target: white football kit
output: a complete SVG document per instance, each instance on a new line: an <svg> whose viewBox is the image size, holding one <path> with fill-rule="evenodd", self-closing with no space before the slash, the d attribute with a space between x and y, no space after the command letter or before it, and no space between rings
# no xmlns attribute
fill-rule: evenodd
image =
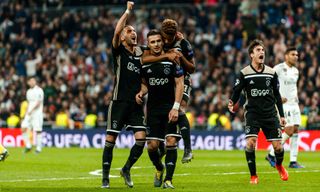
<svg viewBox="0 0 320 192"><path fill-rule="evenodd" d="M297 68L294 66L290 67L284 62L275 66L274 69L277 73L280 85L280 91L281 97L287 98L287 102L284 103L283 106L285 117L285 118L287 122L286 126L300 125L301 121L300 111L299 104L297 88L297 84L299 76L299 72Z"/></svg>
<svg viewBox="0 0 320 192"><path fill-rule="evenodd" d="M23 128L27 128L32 129L35 131L42 131L43 123L43 109L44 93L42 89L38 86L37 85L32 88L28 89L27 94L27 98L28 106L24 120L22 122L21 127ZM40 103L40 104L37 108L33 110L31 114L29 116L28 114L34 107L39 101Z"/></svg>

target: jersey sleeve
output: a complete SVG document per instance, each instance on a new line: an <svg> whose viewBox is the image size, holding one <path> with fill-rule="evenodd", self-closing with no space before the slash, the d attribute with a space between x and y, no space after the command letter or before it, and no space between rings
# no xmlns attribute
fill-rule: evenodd
<svg viewBox="0 0 320 192"><path fill-rule="evenodd" d="M174 67L174 77L178 78L179 77L183 76L184 74L183 68L179 65L175 64Z"/></svg>
<svg viewBox="0 0 320 192"><path fill-rule="evenodd" d="M235 103L239 100L240 96L245 84L244 80L244 76L242 72L240 72L240 74L237 78L234 85L233 89L233 93L231 97L232 102Z"/></svg>
<svg viewBox="0 0 320 192"><path fill-rule="evenodd" d="M182 41L181 39L181 51L185 58L190 61L191 60L194 58L194 53L193 49L191 45L188 40L183 39Z"/></svg>
<svg viewBox="0 0 320 192"><path fill-rule="evenodd" d="M114 58L120 55L121 50L123 46L121 43L118 47L119 48L114 48L113 44L112 47L112 54Z"/></svg>
<svg viewBox="0 0 320 192"><path fill-rule="evenodd" d="M280 86L277 73L275 73L273 78L272 80L273 92L276 100L276 104L279 112L280 117L284 117L284 114L282 101L279 89L280 87Z"/></svg>
<svg viewBox="0 0 320 192"><path fill-rule="evenodd" d="M278 77L281 73L281 68L279 63L277 66L276 64L273 68L276 72L278 75Z"/></svg>

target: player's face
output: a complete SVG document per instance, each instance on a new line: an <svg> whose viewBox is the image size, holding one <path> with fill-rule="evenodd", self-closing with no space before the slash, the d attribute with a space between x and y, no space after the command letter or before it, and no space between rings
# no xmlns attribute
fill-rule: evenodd
<svg viewBox="0 0 320 192"><path fill-rule="evenodd" d="M157 55L161 53L163 48L163 43L161 35L152 35L148 37L148 47L149 47L152 54L157 54Z"/></svg>
<svg viewBox="0 0 320 192"><path fill-rule="evenodd" d="M251 58L252 58L252 62L256 63L257 64L263 64L265 60L265 50L263 46L259 45L257 46L253 49L253 53L250 54Z"/></svg>
<svg viewBox="0 0 320 192"><path fill-rule="evenodd" d="M165 46L170 46L174 43L175 39L175 35L168 35L164 33L161 33L164 43Z"/></svg>
<svg viewBox="0 0 320 192"><path fill-rule="evenodd" d="M30 78L27 83L28 83L29 87L33 88L36 84L36 80L34 78Z"/></svg>
<svg viewBox="0 0 320 192"><path fill-rule="evenodd" d="M298 54L298 52L294 50L292 51L291 51L287 54L285 55L286 63L292 66L296 65L298 62L298 57L299 59Z"/></svg>
<svg viewBox="0 0 320 192"><path fill-rule="evenodd" d="M134 46L137 45L137 34L135 30L132 26L128 26L124 28L122 34L122 38L121 36L122 41L126 42L126 44L130 46Z"/></svg>

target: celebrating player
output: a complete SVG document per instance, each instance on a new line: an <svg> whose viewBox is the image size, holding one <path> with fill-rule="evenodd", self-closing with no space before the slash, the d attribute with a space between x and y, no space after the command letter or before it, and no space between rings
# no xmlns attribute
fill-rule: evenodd
<svg viewBox="0 0 320 192"><path fill-rule="evenodd" d="M251 176L250 183L254 184L258 184L258 177L256 172L255 151L258 133L261 128L268 141L271 142L275 151L276 163L276 167L280 175L281 179L285 181L288 180L288 173L282 164L284 156L284 151L281 142L281 126L285 125L285 121L281 97L279 90L278 78L276 72L271 68L264 64L265 58L265 48L262 41L258 40L253 40L248 47L248 52L251 59L251 64L242 69L239 76L236 80L233 90L233 93L228 105L229 111L234 112L234 105L238 100L243 89L248 103L245 106L245 123L246 145L245 154ZM278 111L280 115L280 123L278 116Z"/></svg>
<svg viewBox="0 0 320 192"><path fill-rule="evenodd" d="M163 188L174 188L172 181L177 159L177 143L181 136L177 127L176 122L178 119L178 112L183 93L183 71L180 65L174 63L168 60L162 61L147 63L142 66L142 71L143 83L140 92L137 94L136 99L138 103L142 103L142 97L148 92L147 111L147 124L150 129L150 133L147 134L148 146L148 153L150 158L157 170L155 175L154 182L154 187L160 187L162 183L162 178L164 170L158 150L160 142L166 141L166 149L167 151L165 159L166 172L166 176L164 180ZM159 56L163 54L163 41L160 32L156 30L152 30L147 34L148 44L152 56Z"/></svg>
<svg viewBox="0 0 320 192"><path fill-rule="evenodd" d="M184 143L185 148L184 149L184 154L182 159L182 163L190 162L193 157L192 152L190 138L190 125L185 113L188 103L190 95L191 90L190 75L195 70L194 53L190 44L186 39L182 38L180 33L178 31L178 25L176 21L171 19L165 19L162 23L160 32L164 40L164 51L167 53L158 57L150 56L143 57L143 63L160 61L172 57L168 54L177 51L183 54L176 56L176 60L181 60L181 65L183 69L184 73L184 91L179 113L178 123Z"/></svg>
<svg viewBox="0 0 320 192"><path fill-rule="evenodd" d="M144 117L142 106L137 104L135 100L135 95L140 91L141 81L140 73L141 69L140 57L142 54L142 50L136 47L137 41L137 35L135 29L130 25L125 25L128 17L133 7L133 2L127 1L127 9L118 22L116 26L112 43L112 52L114 60L114 67L115 77L112 101L110 102L108 114L107 134L103 154L102 165L103 169L102 188L109 188L109 174L112 161L114 147L116 139L122 128L126 125L126 130L132 130L136 141L130 152L130 154L126 163L119 173L123 176L125 183L128 187L133 187L133 183L130 174L130 170L133 165L139 158L143 152L144 144L145 146L146 128L143 121Z"/></svg>

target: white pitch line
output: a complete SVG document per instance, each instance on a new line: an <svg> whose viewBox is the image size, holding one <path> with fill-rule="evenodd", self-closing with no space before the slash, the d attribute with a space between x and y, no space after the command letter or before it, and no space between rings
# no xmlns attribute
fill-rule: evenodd
<svg viewBox="0 0 320 192"><path fill-rule="evenodd" d="M31 179L25 179L5 180L0 180L0 183L5 183L24 182L30 182L49 181L53 181L72 180L83 180L92 179L96 179L98 178L94 176L92 177L80 177L60 178L51 178ZM234 175L245 175L250 173L248 172L222 172L218 173L209 173L195 174L187 173L175 174L175 176L187 176L191 175L206 176L215 176ZM316 173L320 172L320 170L290 170L289 173L307 173L316 172ZM134 174L133 177L143 177L150 176L149 174ZM259 172L259 174L273 174L277 172L275 171L268 171L264 172ZM110 175L110 177L111 177L117 178L121 176ZM101 170L97 170L95 171L100 171L101 173Z"/></svg>

